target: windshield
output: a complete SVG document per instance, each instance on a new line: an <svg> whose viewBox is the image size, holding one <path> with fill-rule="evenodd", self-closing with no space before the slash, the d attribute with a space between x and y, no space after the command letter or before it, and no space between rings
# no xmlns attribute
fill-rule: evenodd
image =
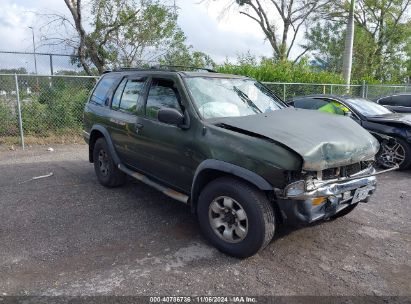
<svg viewBox="0 0 411 304"><path fill-rule="evenodd" d="M248 79L219 78L203 77L191 77L186 79L187 86L202 117L206 119L220 117L237 117L269 112L287 107L277 97L261 84L254 80Z"/></svg>
<svg viewBox="0 0 411 304"><path fill-rule="evenodd" d="M348 99L347 102L358 112L364 116L368 117L369 116L374 116L392 113L390 110L374 102L365 99L359 98L351 98L353 99Z"/></svg>

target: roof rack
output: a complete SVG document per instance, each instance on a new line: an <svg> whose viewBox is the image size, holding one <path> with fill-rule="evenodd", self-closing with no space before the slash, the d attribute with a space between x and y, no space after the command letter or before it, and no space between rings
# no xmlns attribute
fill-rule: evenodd
<svg viewBox="0 0 411 304"><path fill-rule="evenodd" d="M125 71L151 71L155 70L162 71L171 71L176 72L186 70L197 70L206 71L212 73L216 73L218 72L212 69L204 68L191 66L175 65L155 65L146 68L142 67L138 68L139 67L123 67L105 71L102 73L104 74L112 72Z"/></svg>
<svg viewBox="0 0 411 304"><path fill-rule="evenodd" d="M199 70L206 71L212 73L216 73L218 72L212 69L199 67L192 66L176 65L158 65L153 67L159 67L161 69L162 67L171 68L179 68L177 69L181 70L180 68L192 70Z"/></svg>

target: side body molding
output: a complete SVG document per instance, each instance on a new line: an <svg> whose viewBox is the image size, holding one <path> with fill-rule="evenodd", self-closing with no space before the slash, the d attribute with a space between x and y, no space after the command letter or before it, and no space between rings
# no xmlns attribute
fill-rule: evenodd
<svg viewBox="0 0 411 304"><path fill-rule="evenodd" d="M264 178L254 172L239 166L222 161L213 159L207 159L200 163L196 170L193 181L191 191L191 202L192 208L195 208L196 202L201 191L201 187L204 183L204 179L207 179L207 173L212 172L220 172L227 173L231 175L236 176L249 182L257 187L261 190L265 190L268 191L273 190L273 186L268 183Z"/></svg>
<svg viewBox="0 0 411 304"><path fill-rule="evenodd" d="M116 152L110 135L106 128L101 125L96 124L91 128L90 135L90 143L95 140L94 138L95 134L92 134L96 131L100 132L104 137L106 141L111 155L115 164L117 165L121 164L121 161ZM91 146L93 145L89 145L90 160L92 160L92 154Z"/></svg>

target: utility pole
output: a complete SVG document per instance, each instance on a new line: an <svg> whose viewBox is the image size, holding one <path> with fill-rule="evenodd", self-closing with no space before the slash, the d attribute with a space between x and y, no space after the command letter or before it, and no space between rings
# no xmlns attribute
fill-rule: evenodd
<svg viewBox="0 0 411 304"><path fill-rule="evenodd" d="M30 28L32 32L32 40L33 46L34 60L35 68L35 72L36 76L38 74L37 69L36 53L35 40L34 35L34 31L33 27L29 26L28 28Z"/></svg>
<svg viewBox="0 0 411 304"><path fill-rule="evenodd" d="M343 57L343 75L346 85L350 85L351 78L352 62L353 51L354 33L354 16L355 0L351 0L346 32L345 47Z"/></svg>

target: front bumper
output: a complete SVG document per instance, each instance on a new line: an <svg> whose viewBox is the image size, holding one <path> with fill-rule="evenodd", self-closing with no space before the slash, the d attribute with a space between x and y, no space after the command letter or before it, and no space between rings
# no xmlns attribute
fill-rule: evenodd
<svg viewBox="0 0 411 304"><path fill-rule="evenodd" d="M341 211L353 203L362 202L367 202L372 194L375 192L377 182L375 176L398 168L393 168L386 170L377 172L372 167L355 174L348 178L325 181L312 181L306 185L305 190L299 192L291 191L293 183L287 186L282 194L278 196L277 202L283 217L287 222L298 223L310 223L322 219L327 219ZM361 189L364 194L359 201L357 196L353 202L354 196L358 194L357 189ZM314 203L319 200L324 199L320 204Z"/></svg>

